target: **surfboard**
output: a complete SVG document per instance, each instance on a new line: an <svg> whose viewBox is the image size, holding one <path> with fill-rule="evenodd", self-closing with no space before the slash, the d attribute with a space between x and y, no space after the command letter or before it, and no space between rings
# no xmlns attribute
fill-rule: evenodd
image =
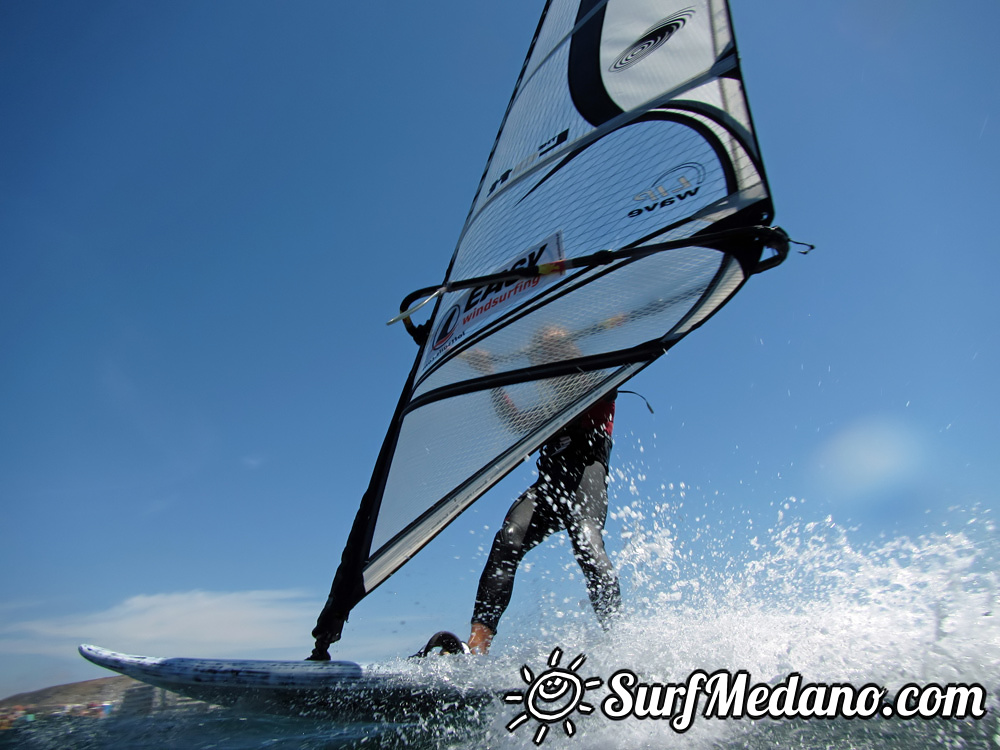
<svg viewBox="0 0 1000 750"><path fill-rule="evenodd" d="M237 708L256 713L321 716L344 722L380 722L405 723L446 712L466 711L473 715L501 693L456 677L454 670L426 668L419 664L402 664L398 669L362 665L348 661L283 661L153 657L119 653L91 645L81 645L78 652L90 662L140 681L207 703Z"/></svg>

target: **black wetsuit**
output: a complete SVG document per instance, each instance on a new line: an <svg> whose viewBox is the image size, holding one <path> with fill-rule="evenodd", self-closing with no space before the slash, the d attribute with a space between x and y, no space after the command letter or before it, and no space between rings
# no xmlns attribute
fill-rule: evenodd
<svg viewBox="0 0 1000 750"><path fill-rule="evenodd" d="M617 613L621 599L617 576L605 550L602 534L607 513L607 473L612 444L611 435L616 394L612 393L550 439L542 448L537 463L539 478L511 506L494 541L479 584L472 621L483 625L496 632L499 620L510 602L516 570L524 555L552 534L563 529L568 531L575 556L584 574L590 599L601 625L607 630Z"/></svg>

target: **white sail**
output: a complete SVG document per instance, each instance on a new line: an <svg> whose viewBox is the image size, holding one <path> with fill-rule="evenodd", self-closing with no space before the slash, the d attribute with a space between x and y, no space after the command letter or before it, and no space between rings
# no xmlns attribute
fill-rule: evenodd
<svg viewBox="0 0 1000 750"><path fill-rule="evenodd" d="M744 92L728 10L721 0L552 0L547 3L443 283L434 290L434 311L360 510L317 633L321 640L334 640L351 607L397 569L470 504L548 438L602 396L639 372L723 305L754 272L776 265L784 256L783 233L768 228L773 211ZM496 406L500 389L516 406L516 419ZM546 348L546 332L559 331L568 345ZM765 246L777 246L778 257L766 255Z"/></svg>

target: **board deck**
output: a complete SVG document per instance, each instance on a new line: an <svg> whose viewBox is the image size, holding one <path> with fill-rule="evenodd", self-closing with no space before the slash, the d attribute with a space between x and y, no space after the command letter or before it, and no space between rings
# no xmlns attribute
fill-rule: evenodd
<svg viewBox="0 0 1000 750"><path fill-rule="evenodd" d="M329 662L163 658L124 654L90 645L81 645L78 650L83 657L95 664L135 679L200 701L262 713L323 716L340 721L404 723L426 718L434 713L464 709L476 712L502 692L464 684L432 671L418 669L394 672L346 661Z"/></svg>

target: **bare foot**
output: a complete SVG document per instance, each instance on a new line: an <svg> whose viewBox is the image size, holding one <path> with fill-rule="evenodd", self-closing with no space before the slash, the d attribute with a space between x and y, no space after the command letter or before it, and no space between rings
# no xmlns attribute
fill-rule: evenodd
<svg viewBox="0 0 1000 750"><path fill-rule="evenodd" d="M471 632L468 642L468 646L472 654L483 655L488 654L495 633L487 627L479 623L472 623Z"/></svg>

